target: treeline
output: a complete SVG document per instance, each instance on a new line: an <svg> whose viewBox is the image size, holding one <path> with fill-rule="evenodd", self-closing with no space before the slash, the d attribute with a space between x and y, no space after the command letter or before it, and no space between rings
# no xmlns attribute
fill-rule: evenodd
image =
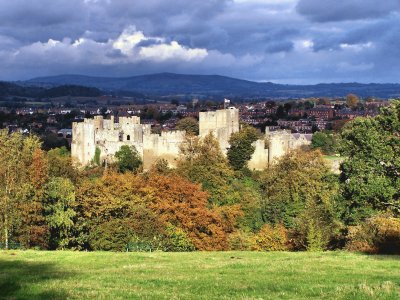
<svg viewBox="0 0 400 300"><path fill-rule="evenodd" d="M99 89L92 87L88 87L76 85L63 85L55 87L49 88L38 87L32 86L22 86L14 83L4 82L0 82L0 97L19 97L40 99L41 98L52 98L68 96L75 97L97 97L102 95L102 93ZM19 98L15 98L14 101L18 99Z"/></svg>
<svg viewBox="0 0 400 300"><path fill-rule="evenodd" d="M250 171L246 166L253 150L251 143L258 138L256 130L249 127L231 136L231 147L227 156L223 155L215 138L211 134L201 140L194 135L187 135L176 169L170 169L166 161L158 160L149 171L142 171L140 157L134 148L123 146L117 154L115 163L106 167L100 166L97 152L93 160L93 165L83 170L75 168L68 152L63 147L44 152L36 136L24 137L17 133L0 132L0 239L5 243L19 243L26 248L124 251L129 243L139 248L168 251L219 250L247 250L270 251L281 250L300 251L304 250L313 251L343 249L373 253L399 253L400 247L400 135L400 100L383 110L379 117L358 119L346 125L338 139L339 151L345 159L339 175L333 174L319 150L297 150L287 154L270 167L260 172Z"/></svg>

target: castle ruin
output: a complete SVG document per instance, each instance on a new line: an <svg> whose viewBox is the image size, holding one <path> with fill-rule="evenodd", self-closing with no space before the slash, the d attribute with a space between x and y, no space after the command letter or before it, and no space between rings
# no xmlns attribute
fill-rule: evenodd
<svg viewBox="0 0 400 300"><path fill-rule="evenodd" d="M105 119L101 116L97 116L92 119L87 119L79 123L74 122L72 132L73 138L71 148L72 156L80 165L89 165L94 159L97 148L100 155L100 162L111 162L115 154L124 145L134 146L143 159L144 169L148 169L157 159L166 159L171 167L175 167L180 150L180 145L184 142L185 132L181 131L162 132L161 134L151 134L151 125L140 124L140 117L120 117L117 124L113 116L109 119ZM255 151L249 163L250 169L262 170L291 149L310 144L312 135L306 134L293 134L288 131L279 131L271 132L267 130L264 138L254 142ZM199 112L199 134L201 138L212 132L220 144L221 149L225 154L229 147L229 139L232 134L240 130L238 109L232 107L227 109L208 112Z"/></svg>

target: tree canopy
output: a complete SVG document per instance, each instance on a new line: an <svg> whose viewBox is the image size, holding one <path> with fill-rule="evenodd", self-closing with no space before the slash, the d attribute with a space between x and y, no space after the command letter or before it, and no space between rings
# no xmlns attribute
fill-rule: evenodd
<svg viewBox="0 0 400 300"><path fill-rule="evenodd" d="M247 163L250 159L256 148L251 144L254 142L260 137L260 133L253 127L249 126L246 126L240 131L232 134L229 141L230 147L228 150L227 155L230 164L234 170L240 170L246 167Z"/></svg>
<svg viewBox="0 0 400 300"><path fill-rule="evenodd" d="M333 154L336 152L337 148L337 140L334 134L333 133L321 132L317 132L313 134L311 145L311 148L316 149L320 149L323 153L328 155Z"/></svg>
<svg viewBox="0 0 400 300"><path fill-rule="evenodd" d="M117 161L117 166L119 171L122 172L131 171L135 171L139 169L139 168L142 164L142 160L139 153L138 152L134 146L122 145L124 146L121 146L120 150L115 153L115 157Z"/></svg>
<svg viewBox="0 0 400 300"><path fill-rule="evenodd" d="M381 114L374 118L358 118L353 121L346 124L341 134L341 138L340 153L347 158L341 166L341 172L342 194L345 208L343 212L345 220L350 223L356 223L373 215L376 210L381 211L390 211L398 215L400 211L400 138L399 134L400 130L400 101L394 101L390 107L383 108Z"/></svg>
<svg viewBox="0 0 400 300"><path fill-rule="evenodd" d="M314 234L318 230L318 242L321 247L326 247L333 233L333 227L335 223L334 202L334 197L337 191L337 186L328 166L326 164L319 151L306 152L301 150L297 150L289 153L278 160L278 162L266 170L262 175L263 199L263 217L266 222L272 225L282 224L287 228L291 228L301 236L298 240L301 244L297 247L307 247L312 241L315 242L316 236L310 238L310 234Z"/></svg>
<svg viewBox="0 0 400 300"><path fill-rule="evenodd" d="M191 117L187 117L182 119L177 122L176 129L184 131L188 134L194 135L198 135L199 133L199 123L195 118Z"/></svg>

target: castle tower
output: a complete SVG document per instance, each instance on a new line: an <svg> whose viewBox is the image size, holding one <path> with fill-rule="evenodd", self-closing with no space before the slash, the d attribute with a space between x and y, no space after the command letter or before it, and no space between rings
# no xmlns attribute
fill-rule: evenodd
<svg viewBox="0 0 400 300"><path fill-rule="evenodd" d="M230 108L222 110L213 111L205 112L200 112L199 117L199 123L200 137L203 137L212 132L219 142L223 152L229 147L229 141L231 134L239 131L239 110L231 106Z"/></svg>

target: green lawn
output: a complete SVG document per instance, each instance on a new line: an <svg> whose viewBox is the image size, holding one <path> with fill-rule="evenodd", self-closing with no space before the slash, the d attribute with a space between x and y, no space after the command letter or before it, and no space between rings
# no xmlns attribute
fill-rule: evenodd
<svg viewBox="0 0 400 300"><path fill-rule="evenodd" d="M342 252L320 253L289 253L227 252L163 253L109 253L13 251L0 251L0 299L145 299L400 299L400 256L369 256Z"/></svg>

